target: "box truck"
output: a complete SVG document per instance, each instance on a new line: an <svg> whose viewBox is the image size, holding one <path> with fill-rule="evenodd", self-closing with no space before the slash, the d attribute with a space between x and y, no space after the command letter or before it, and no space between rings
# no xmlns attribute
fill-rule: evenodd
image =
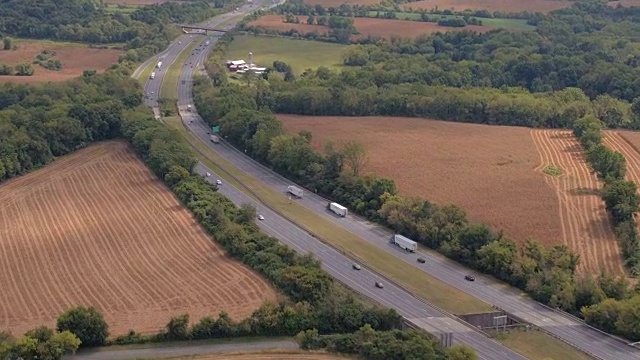
<svg viewBox="0 0 640 360"><path fill-rule="evenodd" d="M218 142L219 144L219 137L215 135L211 135L210 138L212 142L217 144Z"/></svg>
<svg viewBox="0 0 640 360"><path fill-rule="evenodd" d="M150 79L154 79L155 77L155 72L152 72L150 76Z"/></svg>
<svg viewBox="0 0 640 360"><path fill-rule="evenodd" d="M158 62L157 64L157 68L161 68L162 64L162 62Z"/></svg>
<svg viewBox="0 0 640 360"><path fill-rule="evenodd" d="M396 234L391 237L390 242L409 252L415 252L417 249L417 243L414 241L408 238L398 234Z"/></svg>
<svg viewBox="0 0 640 360"><path fill-rule="evenodd" d="M348 209L345 207L339 204L334 202L330 202L328 205L329 210L342 217L346 217L348 213Z"/></svg>
<svg viewBox="0 0 640 360"><path fill-rule="evenodd" d="M302 198L303 196L303 190L295 186L288 186L287 191L297 197Z"/></svg>

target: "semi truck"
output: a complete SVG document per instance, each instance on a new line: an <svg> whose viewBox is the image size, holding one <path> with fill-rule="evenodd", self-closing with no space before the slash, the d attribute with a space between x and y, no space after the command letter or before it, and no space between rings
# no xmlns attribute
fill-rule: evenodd
<svg viewBox="0 0 640 360"><path fill-rule="evenodd" d="M210 138L212 142L216 144L219 143L219 137L215 135L211 135Z"/></svg>
<svg viewBox="0 0 640 360"><path fill-rule="evenodd" d="M302 198L303 196L303 190L295 186L288 186L287 191L297 197Z"/></svg>
<svg viewBox="0 0 640 360"><path fill-rule="evenodd" d="M154 79L155 77L155 72L152 72L150 76L150 79Z"/></svg>
<svg viewBox="0 0 640 360"><path fill-rule="evenodd" d="M408 238L398 234L394 234L391 238L390 241L391 243L396 245L405 250L411 252L415 252L417 249L417 243L414 241Z"/></svg>
<svg viewBox="0 0 640 360"><path fill-rule="evenodd" d="M157 68L161 68L162 64L162 62L161 61L157 63Z"/></svg>
<svg viewBox="0 0 640 360"><path fill-rule="evenodd" d="M330 202L328 205L328 209L335 213L336 214L342 217L346 217L348 213L348 209L345 207L339 204L334 202Z"/></svg>

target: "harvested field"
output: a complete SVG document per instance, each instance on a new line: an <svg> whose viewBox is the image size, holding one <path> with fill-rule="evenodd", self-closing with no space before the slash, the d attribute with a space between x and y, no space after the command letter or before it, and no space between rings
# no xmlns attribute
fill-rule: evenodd
<svg viewBox="0 0 640 360"><path fill-rule="evenodd" d="M20 334L39 325L54 326L56 317L71 306L92 304L103 312L113 335L121 335L132 329L147 333L161 330L171 316L187 313L195 320L226 310L234 320L244 318L264 302L278 296L266 281L243 265L227 256L219 246L212 241L190 213L178 200L147 168L125 142L107 142L88 147L30 174L13 179L0 186L0 304L0 329Z"/></svg>
<svg viewBox="0 0 640 360"><path fill-rule="evenodd" d="M298 351L296 352L288 352L284 353L272 352L245 353L229 354L218 354L202 356L197 356L174 358L171 360L343 360L352 359L351 357L347 357L316 352L310 352Z"/></svg>
<svg viewBox="0 0 640 360"><path fill-rule="evenodd" d="M388 38L393 36L400 37L415 37L421 34L439 32L467 30L479 32L487 32L495 28L485 26L469 25L463 28L457 28L440 26L435 23L412 21L369 18L354 18L354 25L360 34L358 35L352 35L352 40L369 36L383 37ZM269 29L281 31L286 31L295 29L302 33L306 33L315 31L321 34L328 32L329 28L326 26L306 24L307 16L298 16L301 22L297 24L291 23L285 23L282 16L278 15L266 15L250 23L253 26L259 26Z"/></svg>
<svg viewBox="0 0 640 360"><path fill-rule="evenodd" d="M489 224L520 243L530 236L548 245L564 244L582 256L579 270L597 273L603 270L618 274L624 273L620 252L600 196L595 193L600 184L583 160L581 148L568 131L533 130L524 128L455 123L413 118L357 117L321 117L278 115L287 130L293 134L306 129L313 133L312 146L319 151L328 140L339 143L352 139L357 133L357 139L367 147L369 162L365 170L395 180L401 194L422 197L441 204L452 203L458 205L467 212L471 220ZM555 177L545 174L542 170L550 164L562 169L563 175Z"/></svg>
<svg viewBox="0 0 640 360"><path fill-rule="evenodd" d="M622 258L618 243L613 233L613 228L605 209L604 203L598 192L601 187L601 183L591 171L585 160L582 148L573 135L570 130L532 130L531 133L537 148L540 153L540 165L535 169L541 172L547 165L554 165L562 171L562 176L544 176L547 183L555 188L560 205L560 217L562 225L562 234L561 238L568 247L581 256L581 260L578 271L596 273L604 271L614 274L624 274Z"/></svg>
<svg viewBox="0 0 640 360"><path fill-rule="evenodd" d="M393 179L403 195L419 196L443 204L451 203L461 206L469 215L472 220L485 222L505 231L506 235L520 242L531 236L548 244L554 244L561 240L561 226L558 216L558 200L555 192L544 180L544 175L533 171L540 161L528 129L524 128L455 123L413 118L363 117L319 117L278 115L287 130L296 133L301 130L310 130L313 136L312 145L320 151L326 141L332 140L338 143L356 138L367 148L369 161L364 171L371 172Z"/></svg>
<svg viewBox="0 0 640 360"><path fill-rule="evenodd" d="M55 60L60 60L62 64L62 71L54 71L46 69L36 64L32 64L35 71L33 76L0 76L0 82L30 83L45 82L51 81L54 82L64 81L76 77L81 76L84 70L94 69L101 73L117 61L123 51L114 49L102 49L90 48L86 45L81 44L63 43L59 43L47 41L40 42L34 41L25 41L15 40L15 44L18 46L18 50L0 51L0 63L7 64L13 66L22 63L27 63L31 64L37 54L44 50L52 50L56 52L55 56L50 59Z"/></svg>
<svg viewBox="0 0 640 360"><path fill-rule="evenodd" d="M565 8L572 6L573 1L567 0L512 0L508 1L500 0L422 0L405 4L405 8L422 9L430 10L437 7L440 10L452 9L456 11L462 11L467 9L478 10L487 10L492 13L496 11L510 13L514 13L526 11L531 12L539 12L546 13L555 10ZM625 1L638 1L636 0L622 0Z"/></svg>
<svg viewBox="0 0 640 360"><path fill-rule="evenodd" d="M624 7L640 7L640 0L621 0L619 1L614 1L608 2L608 5L614 7L618 7L616 6L620 5Z"/></svg>

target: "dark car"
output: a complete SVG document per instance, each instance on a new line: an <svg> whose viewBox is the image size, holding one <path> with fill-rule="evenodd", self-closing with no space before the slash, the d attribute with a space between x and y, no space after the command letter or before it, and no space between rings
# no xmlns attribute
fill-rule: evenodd
<svg viewBox="0 0 640 360"><path fill-rule="evenodd" d="M420 263L424 263L427 261L423 258L421 257L416 260Z"/></svg>
<svg viewBox="0 0 640 360"><path fill-rule="evenodd" d="M470 275L466 275L465 278L465 280L473 282L474 280L475 282L475 277L474 277Z"/></svg>

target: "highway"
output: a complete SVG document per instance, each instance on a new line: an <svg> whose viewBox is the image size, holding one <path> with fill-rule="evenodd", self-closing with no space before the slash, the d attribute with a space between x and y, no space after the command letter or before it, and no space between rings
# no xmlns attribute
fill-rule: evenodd
<svg viewBox="0 0 640 360"><path fill-rule="evenodd" d="M472 271L438 255L421 251L415 254L406 253L388 243L389 231L351 214L346 218L339 218L326 210L327 200L306 191L304 199L296 200L301 205L388 252L391 256L395 256L443 281L486 302L494 305L539 327L597 358L604 359L635 360L640 359L640 350L627 345L620 340L602 333L588 326L578 319L552 310L525 296L520 292L483 275L475 274L477 281L472 283L464 281L464 276ZM253 203L267 219L259 224L268 232L299 251L312 251L321 259L331 274L351 287L367 296L375 293L374 299L384 305L396 308L402 315L415 320L421 325L440 328L440 331L454 331L454 342L464 342L474 346L482 359L519 359L523 358L476 332L463 330L464 324L450 318L400 289L388 284L381 292L373 288L373 281L380 277L364 269L360 272L348 271L351 263L347 258L308 234L290 222L251 200L236 189L224 184L220 191L236 201ZM257 163L227 144L213 144L209 141L208 128L197 114L185 112L186 105L192 104L191 84L192 74L201 67L184 66L179 83L179 107L189 129L221 156L243 171L261 181L268 187L285 194L286 186L292 183ZM174 43L164 54L163 67L168 65L179 55L179 49L186 45L184 40L181 47ZM208 52L215 42L212 38L210 46L190 57L187 61L201 66ZM148 81L145 89L151 89L151 81L156 83L155 95L160 90L158 73L156 79ZM426 264L417 265L417 256L427 259ZM149 99L148 105L154 106L153 100ZM216 19L209 23L218 23L222 21Z"/></svg>
<svg viewBox="0 0 640 360"><path fill-rule="evenodd" d="M381 276L363 266L360 271L352 269L353 261L335 249L316 238L285 218L250 197L240 190L228 184L223 184L218 190L237 204L249 203L255 206L259 214L265 217L265 221L258 221L259 227L268 234L277 238L300 253L313 253L322 260L323 268L337 280L366 297L384 306L394 308L404 317L418 326L433 334L446 333L453 333L453 342L457 344L465 343L475 348L480 359L493 360L507 359L522 360L527 359L505 347L452 316L437 309L385 279ZM208 51L199 51L190 56L187 62L198 66L184 66L178 82L178 106L184 125L199 134L204 134L204 140L208 142L207 127L197 113L187 111L187 105L192 104L192 79L196 71L203 71L201 66L208 55ZM203 176L208 172L213 176L204 178L213 183L220 177L200 162L195 170ZM382 281L385 285L384 289L375 288L375 281Z"/></svg>

